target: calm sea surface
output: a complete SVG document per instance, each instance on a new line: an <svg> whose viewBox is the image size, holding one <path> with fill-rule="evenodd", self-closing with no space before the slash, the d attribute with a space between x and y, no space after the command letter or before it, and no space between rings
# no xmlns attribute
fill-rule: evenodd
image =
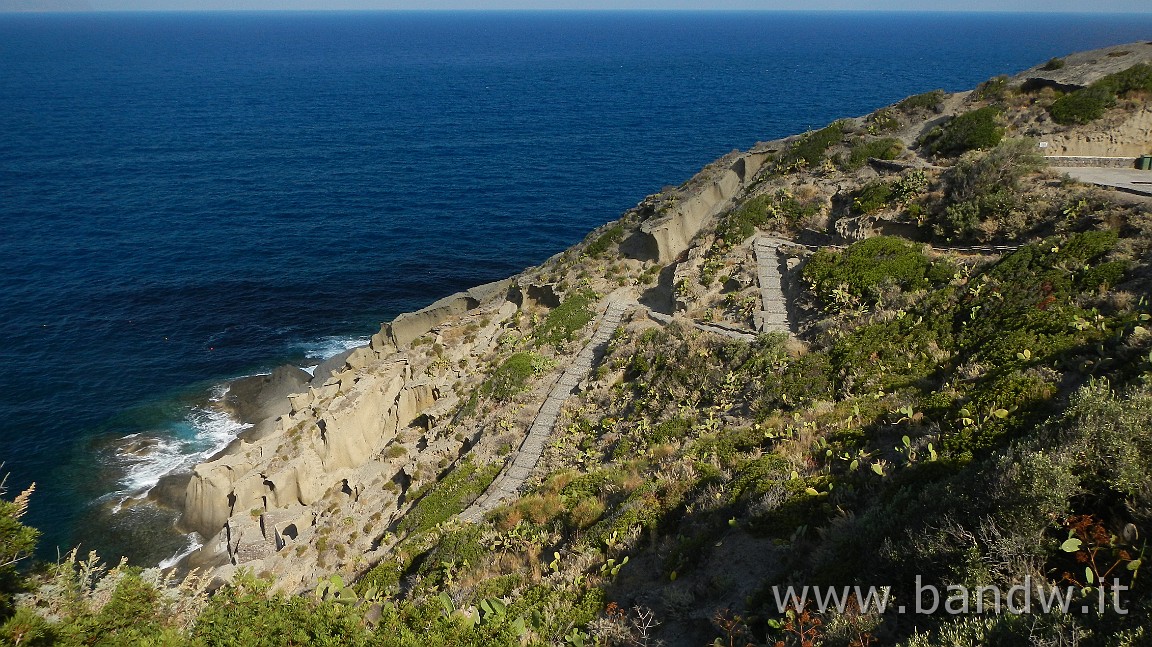
<svg viewBox="0 0 1152 647"><path fill-rule="evenodd" d="M1076 16L720 13L241 13L0 15L0 367L0 455L11 494L36 481L29 520L44 531L43 555L77 544L153 565L187 546L163 513L131 503L162 474L224 444L239 428L207 406L224 379L336 353L373 333L382 321L463 288L506 276L547 258L666 184L677 184L725 152L853 116L933 87L956 91L1072 51L1152 38L1152 16Z"/></svg>

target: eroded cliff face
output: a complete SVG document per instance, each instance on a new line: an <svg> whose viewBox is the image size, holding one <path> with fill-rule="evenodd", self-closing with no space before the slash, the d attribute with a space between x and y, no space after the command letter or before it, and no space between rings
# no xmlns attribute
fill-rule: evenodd
<svg viewBox="0 0 1152 647"><path fill-rule="evenodd" d="M707 168L692 181L699 186L685 197L668 206L668 213L643 224L640 230L652 238L656 252L656 261L663 263L673 261L690 246L692 240L709 221L731 205L731 201L745 189L769 157L769 153L762 151L734 155L721 161L719 169Z"/></svg>
<svg viewBox="0 0 1152 647"><path fill-rule="evenodd" d="M317 370L317 376L298 393L283 394L285 379L268 379L264 392L250 382L239 383L248 401L233 406L246 412L263 411L270 414L214 458L195 467L184 493L181 525L209 539L201 550L191 556L188 565L217 567L225 578L235 567L246 566L278 574L286 589L311 584L327 542L316 543L329 535L335 512L345 511L339 522L362 529L371 514L371 525L387 526L384 514L396 508L416 470L415 457L449 457L461 447L457 438L450 447L430 447L421 433L458 407L460 382L494 346L503 322L518 309L507 297L510 281L503 281L447 297L416 313L409 313L382 327L368 344ZM374 541L368 540L361 546L344 545L361 553L372 551ZM425 343L414 349L411 342L423 336ZM450 335L452 344L441 343L443 333ZM371 532L356 533L369 540ZM351 514L352 507L366 513Z"/></svg>
<svg viewBox="0 0 1152 647"><path fill-rule="evenodd" d="M282 369L272 376L240 382L229 409L255 425L221 453L194 468L183 494L182 526L207 538L203 547L188 558L186 565L210 567L224 579L241 566L274 575L282 589L292 591L313 587L317 579L336 570L354 572L388 549L388 534L409 507L408 489L432 480L466 453L477 455L476 445L490 444L479 460L504 461L504 452L532 422L532 407L511 403L488 413L489 421L467 425L453 424L463 402L494 367L501 337L531 326L576 290L591 288L605 294L619 287L594 274L591 284L578 247L516 277L453 294L383 325L368 344L321 364L310 381L303 383L297 370ZM744 190L769 156L768 152L735 153L699 173L676 192L675 198L653 197L664 216L641 224L638 217L629 221L628 236L649 238L645 246L661 259L679 256L699 230ZM636 272L665 265L659 259L622 259ZM572 359L557 349L550 364L558 376Z"/></svg>
<svg viewBox="0 0 1152 647"><path fill-rule="evenodd" d="M1110 117L1102 124L1093 124L1088 127L1062 129L1042 137L1048 144L1045 154L1068 156L1090 156L1134 158L1152 152L1152 106L1146 105L1132 111Z"/></svg>

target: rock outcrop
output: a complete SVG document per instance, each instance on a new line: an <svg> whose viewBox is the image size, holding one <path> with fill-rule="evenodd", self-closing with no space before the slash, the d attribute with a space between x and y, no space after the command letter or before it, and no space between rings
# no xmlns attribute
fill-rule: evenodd
<svg viewBox="0 0 1152 647"><path fill-rule="evenodd" d="M373 348L379 347L385 338L398 348L405 348L414 340L449 318L505 297L511 284L511 278L483 285L445 297L418 311L399 315L381 331L381 340L373 339Z"/></svg>
<svg viewBox="0 0 1152 647"><path fill-rule="evenodd" d="M768 152L750 152L736 156L724 170L717 172L706 171L696 178L700 188L689 191L674 204L666 215L644 222L640 230L652 239L657 255L657 261L663 263L672 261L688 248L692 240L708 220L723 211L726 206L745 189L755 176L769 156Z"/></svg>
<svg viewBox="0 0 1152 647"><path fill-rule="evenodd" d="M452 390L462 371L444 370L444 365L463 367L476 355L486 353L495 342L499 323L516 311L516 306L503 300L512 281L506 280L452 295L420 311L401 316L383 327L368 346L352 349L319 366L314 376L293 367L282 367L269 375L238 379L225 397L225 405L235 416L255 424L218 455L194 468L183 489L181 525L209 539L190 563L209 565L241 565L272 558L279 550L310 529L319 513L311 507L334 492L359 490L367 480L387 481L399 477L403 469L382 458L382 452L403 430L427 420L442 418L459 400ZM451 357L435 358L443 363L429 366L431 352L399 350L448 321L459 326L464 317L488 322L483 328L474 320L468 325L478 330L452 348ZM367 477L363 469L375 462Z"/></svg>
<svg viewBox="0 0 1152 647"><path fill-rule="evenodd" d="M1128 158L1127 167L1131 169L1135 158L1141 155L1152 153L1152 106L1146 106L1112 118L1102 124L1093 124L1088 127L1069 128L1043 136L1042 140L1047 144L1045 151L1047 155L1060 156L1122 157Z"/></svg>
<svg viewBox="0 0 1152 647"><path fill-rule="evenodd" d="M1057 65L1046 63L1038 65L1012 77L1014 82L1023 85L1026 90L1050 88L1065 92L1085 87L1104 76L1125 70L1137 64L1152 61L1152 43L1144 42L1136 42L1094 50L1075 53L1059 59L1061 63Z"/></svg>

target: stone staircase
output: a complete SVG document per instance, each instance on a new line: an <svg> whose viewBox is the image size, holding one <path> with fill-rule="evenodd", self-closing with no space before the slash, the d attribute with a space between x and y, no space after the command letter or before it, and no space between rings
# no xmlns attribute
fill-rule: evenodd
<svg viewBox="0 0 1152 647"><path fill-rule="evenodd" d="M779 247L788 242L780 239L760 235L754 242L754 254L757 265L757 277L761 295L762 308L753 316L756 329L760 332L791 332L786 299L782 291L780 268Z"/></svg>
<svg viewBox="0 0 1152 647"><path fill-rule="evenodd" d="M610 300L591 339L563 373L545 400L518 451L484 494L458 518L464 522L479 522L485 514L507 499L516 497L520 488L534 469L553 430L561 407L580 382L586 378L593 368L597 353L607 342L620 324L624 315L633 304L622 300Z"/></svg>

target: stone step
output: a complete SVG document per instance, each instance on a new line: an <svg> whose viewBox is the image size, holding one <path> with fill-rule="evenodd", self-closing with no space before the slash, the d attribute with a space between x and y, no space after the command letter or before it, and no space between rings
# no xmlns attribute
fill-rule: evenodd
<svg viewBox="0 0 1152 647"><path fill-rule="evenodd" d="M787 303L783 300L765 300L763 304L763 312L779 314L787 314Z"/></svg>

